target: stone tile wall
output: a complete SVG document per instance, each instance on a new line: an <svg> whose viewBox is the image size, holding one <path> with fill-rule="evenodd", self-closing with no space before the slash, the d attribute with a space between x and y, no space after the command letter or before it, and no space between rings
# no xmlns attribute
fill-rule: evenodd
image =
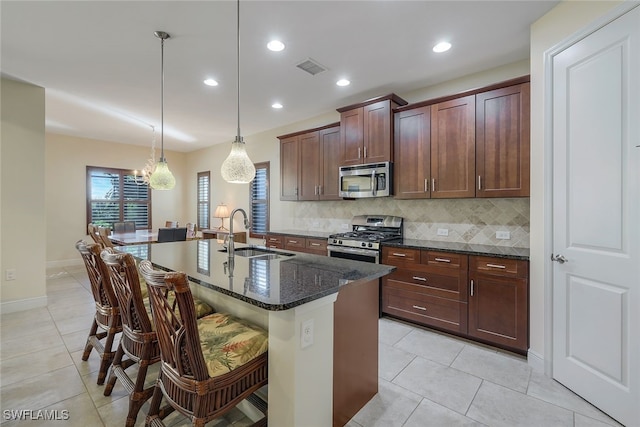
<svg viewBox="0 0 640 427"><path fill-rule="evenodd" d="M390 197L381 198L335 201L311 202L294 202L294 216L291 220L292 228L301 230L340 231L350 228L350 222L353 216L367 214L379 214L400 216L404 218L404 229L405 237L416 239L458 242L529 248L529 198L486 199L397 200ZM507 240L496 239L496 231L509 231L511 239ZM448 236L437 236L438 229L448 229Z"/></svg>

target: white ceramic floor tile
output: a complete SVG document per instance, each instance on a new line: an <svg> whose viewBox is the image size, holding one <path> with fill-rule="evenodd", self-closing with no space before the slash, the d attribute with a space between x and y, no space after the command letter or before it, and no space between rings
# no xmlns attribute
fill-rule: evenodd
<svg viewBox="0 0 640 427"><path fill-rule="evenodd" d="M26 380L68 366L73 365L70 355L64 345L60 345L43 351L39 351L7 359L0 360L0 371L2 375L2 387Z"/></svg>
<svg viewBox="0 0 640 427"><path fill-rule="evenodd" d="M521 427L562 426L573 427L573 412L514 391L510 389L484 380L466 415L470 418L493 427L510 427L517 426Z"/></svg>
<svg viewBox="0 0 640 427"><path fill-rule="evenodd" d="M423 399L419 405L402 427L431 427L454 426L470 426L479 427L484 425L427 399Z"/></svg>
<svg viewBox="0 0 640 427"><path fill-rule="evenodd" d="M3 340L0 349L0 359L10 358L39 351L43 351L63 344L63 340L51 320L50 324L42 328L40 331L22 336L19 333L13 334L18 336L12 339Z"/></svg>
<svg viewBox="0 0 640 427"><path fill-rule="evenodd" d="M527 364L526 360L520 360L498 353L478 347L466 345L451 365L452 367L509 388L522 393L526 393L530 375L531 369Z"/></svg>
<svg viewBox="0 0 640 427"><path fill-rule="evenodd" d="M385 427L402 426L421 401L421 397L415 393L384 380L379 380L379 392L353 417L353 421L364 427Z"/></svg>
<svg viewBox="0 0 640 427"><path fill-rule="evenodd" d="M583 415L579 413L574 413L574 427L607 427L611 426L611 424L594 419ZM639 421L637 425L640 425L640 421ZM621 425L616 423L615 425ZM628 427L633 427L632 425Z"/></svg>
<svg viewBox="0 0 640 427"><path fill-rule="evenodd" d="M394 379L393 383L401 386L461 414L465 414L483 380L474 376L432 361L417 357Z"/></svg>
<svg viewBox="0 0 640 427"><path fill-rule="evenodd" d="M96 409L87 393L84 393L79 395L52 405L42 410L47 412L46 416L53 417L54 421L43 419L28 420L24 418L21 421L17 420L2 424L3 427L48 427L60 425L66 427L96 427L104 425ZM44 418L46 414L41 414L40 417ZM37 418L37 415L31 418Z"/></svg>
<svg viewBox="0 0 640 427"><path fill-rule="evenodd" d="M84 349L89 332L90 329L88 324L87 329L74 332L68 334L62 335L62 339L69 352L75 352Z"/></svg>
<svg viewBox="0 0 640 427"><path fill-rule="evenodd" d="M9 385L0 388L0 397L3 409L30 409L34 410L41 409L86 392L84 385L74 365L71 365L46 374Z"/></svg>
<svg viewBox="0 0 640 427"><path fill-rule="evenodd" d="M403 350L393 347L383 343L379 343L379 377L388 381L392 381L416 356Z"/></svg>
<svg viewBox="0 0 640 427"><path fill-rule="evenodd" d="M395 344L394 347L419 356L426 359L446 365L450 365L465 345L460 341L433 332L417 329L415 329Z"/></svg>
<svg viewBox="0 0 640 427"><path fill-rule="evenodd" d="M398 321L392 320L388 318L381 318L379 322L379 342L384 343L388 345L393 345L405 336L415 328L402 323Z"/></svg>
<svg viewBox="0 0 640 427"><path fill-rule="evenodd" d="M614 420L574 393L556 381L540 373L532 372L527 393L528 395L561 407L570 410L611 425L619 425Z"/></svg>

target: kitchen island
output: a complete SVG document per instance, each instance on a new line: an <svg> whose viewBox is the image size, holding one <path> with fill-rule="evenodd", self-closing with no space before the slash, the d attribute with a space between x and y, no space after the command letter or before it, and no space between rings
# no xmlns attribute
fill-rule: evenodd
<svg viewBox="0 0 640 427"><path fill-rule="evenodd" d="M150 259L156 268L171 271L184 271L189 277L194 295L212 304L216 310L229 312L261 326L269 331L269 383L268 387L269 425L301 427L343 426L378 390L378 323L379 279L393 271L394 267L293 252L252 250L239 255L246 246L236 245L236 256L230 257L214 239L123 247L119 249Z"/></svg>

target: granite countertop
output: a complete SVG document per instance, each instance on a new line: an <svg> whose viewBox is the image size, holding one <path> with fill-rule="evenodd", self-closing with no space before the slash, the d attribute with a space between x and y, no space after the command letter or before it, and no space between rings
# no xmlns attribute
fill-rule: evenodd
<svg viewBox="0 0 640 427"><path fill-rule="evenodd" d="M405 239L389 242L384 242L382 246L397 247L406 247L418 249L428 249L462 254L486 256L523 260L529 260L530 248L524 248L500 246L473 244L453 242L434 241L410 239Z"/></svg>
<svg viewBox="0 0 640 427"><path fill-rule="evenodd" d="M119 250L132 253L140 259L146 258L142 254L148 253L149 257L155 268L171 271L184 271L188 276L190 281L270 311L286 310L338 292L341 287L355 281L370 281L388 274L393 271L395 267L296 252L266 249L279 255L275 260L268 257L247 257L236 255L230 260L226 252L219 252L223 248L215 240L206 240L174 242L150 245L134 245L118 247ZM236 249L255 246L236 244Z"/></svg>
<svg viewBox="0 0 640 427"><path fill-rule="evenodd" d="M332 234L334 234L337 232L329 232L317 230L270 230L267 234L284 235L289 235L294 236L315 238L326 239Z"/></svg>

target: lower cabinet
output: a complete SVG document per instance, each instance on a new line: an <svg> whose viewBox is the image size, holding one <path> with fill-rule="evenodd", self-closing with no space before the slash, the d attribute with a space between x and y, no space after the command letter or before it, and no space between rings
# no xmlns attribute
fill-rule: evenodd
<svg viewBox="0 0 640 427"><path fill-rule="evenodd" d="M327 239L308 237L304 237L297 235L273 234L267 234L265 241L265 245L270 248L287 250L307 253L327 256Z"/></svg>
<svg viewBox="0 0 640 427"><path fill-rule="evenodd" d="M528 350L528 261L466 255L412 248L383 247L382 263L396 266L397 270L382 279L381 311L385 314L473 339L523 353Z"/></svg>
<svg viewBox="0 0 640 427"><path fill-rule="evenodd" d="M528 350L528 262L508 259L474 256L470 256L470 263L469 332L470 336L481 340L524 351Z"/></svg>

